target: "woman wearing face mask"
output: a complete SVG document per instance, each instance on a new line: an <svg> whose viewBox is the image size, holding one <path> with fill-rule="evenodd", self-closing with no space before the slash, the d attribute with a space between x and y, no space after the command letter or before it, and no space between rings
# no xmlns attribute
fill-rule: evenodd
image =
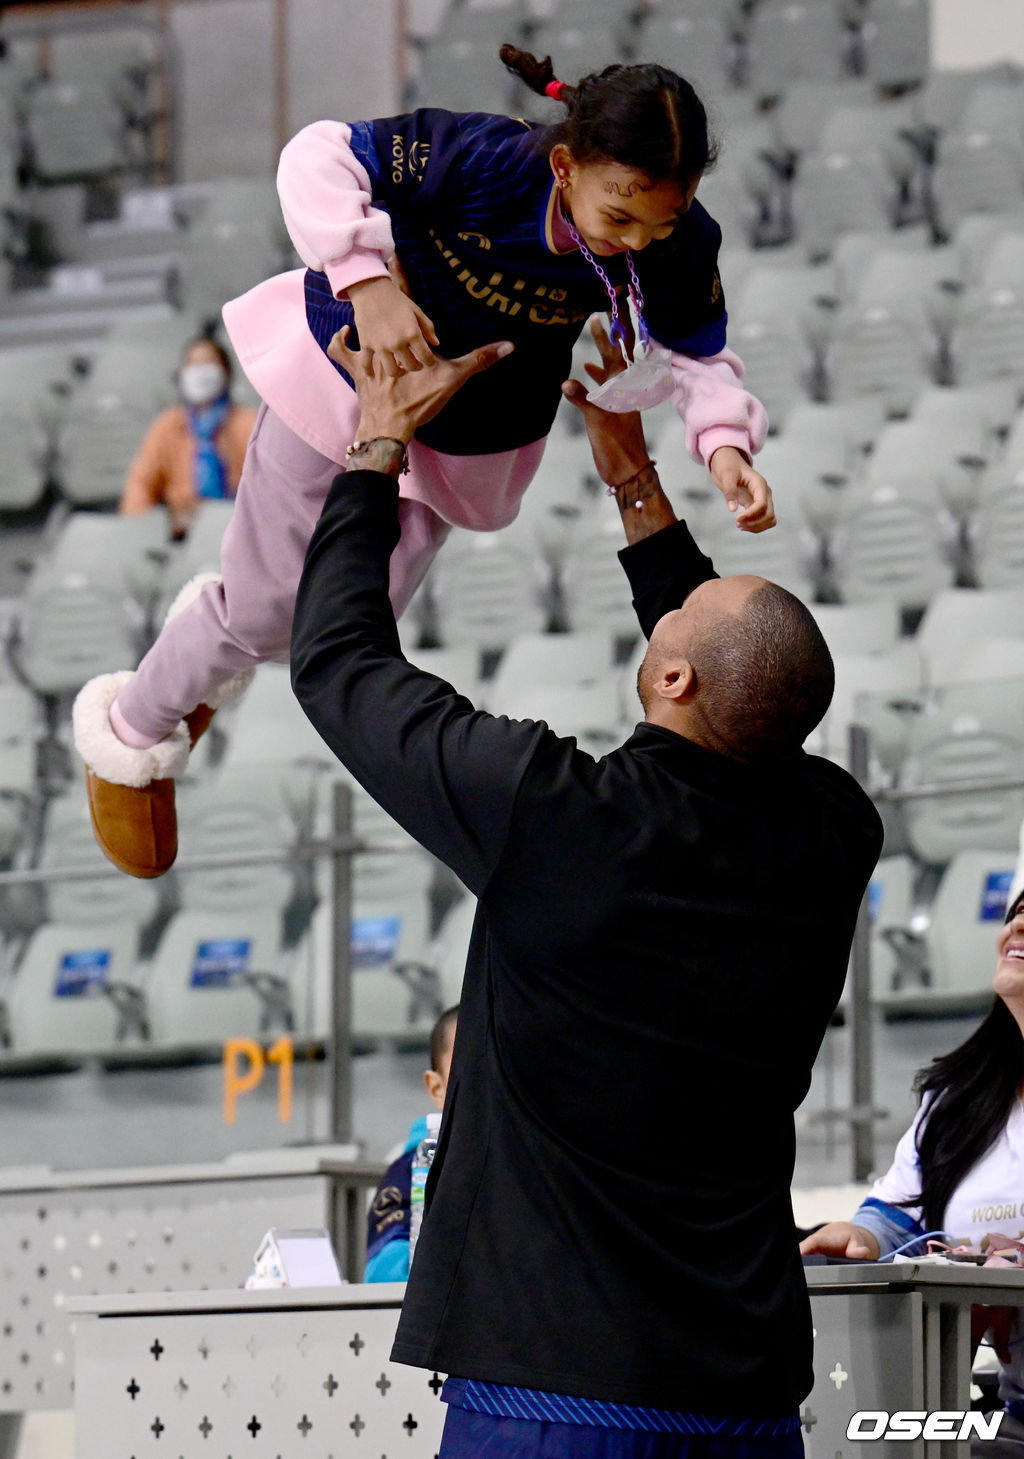
<svg viewBox="0 0 1024 1459"><path fill-rule="evenodd" d="M233 498L240 478L246 447L255 422L255 412L230 399L231 365L226 351L212 338L204 334L187 346L177 380L183 404L164 410L151 425L128 472L120 507L122 514L138 514L162 503L168 508L174 538L185 536L201 500Z"/></svg>

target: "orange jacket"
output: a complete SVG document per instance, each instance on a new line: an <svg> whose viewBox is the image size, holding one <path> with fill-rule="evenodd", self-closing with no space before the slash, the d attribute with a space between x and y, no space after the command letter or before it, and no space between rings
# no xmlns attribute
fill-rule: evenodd
<svg viewBox="0 0 1024 1459"><path fill-rule="evenodd" d="M172 531L179 532L187 528L198 505L194 476L195 443L190 431L185 408L180 405L161 411L148 430L129 469L119 509L126 514L142 513L161 503L166 505L171 518ZM237 488L246 448L256 417L249 407L233 404L216 438L218 451L225 463L229 491L233 495Z"/></svg>

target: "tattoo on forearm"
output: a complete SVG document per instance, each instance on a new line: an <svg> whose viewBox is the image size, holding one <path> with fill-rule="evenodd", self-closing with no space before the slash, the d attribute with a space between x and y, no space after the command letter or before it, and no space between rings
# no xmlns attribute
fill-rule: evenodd
<svg viewBox="0 0 1024 1459"><path fill-rule="evenodd" d="M368 440L347 453L346 470L366 469L397 477L406 468L407 462L406 449L401 440L383 437L376 437Z"/></svg>

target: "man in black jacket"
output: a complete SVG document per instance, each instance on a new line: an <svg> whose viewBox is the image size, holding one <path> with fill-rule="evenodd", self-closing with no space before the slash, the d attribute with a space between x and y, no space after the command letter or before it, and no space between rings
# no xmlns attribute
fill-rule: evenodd
<svg viewBox="0 0 1024 1459"><path fill-rule="evenodd" d="M579 385L565 391L584 412L599 472L614 488L630 545L620 553L649 648L638 681L645 718L622 747L597 762L541 723L492 717L404 659L387 595L389 557L398 535L396 482L404 441L489 351L391 382L374 382L340 339L334 343L356 383L364 414L354 466L335 482L309 550L296 610L292 655L294 691L325 740L370 793L479 897L442 1130L428 1188L428 1207L393 1351L396 1360L449 1373L444 1454L578 1454L739 1455L751 1444L768 1459L802 1452L797 1407L812 1385L810 1316L789 1198L795 1143L793 1116L842 988L858 906L881 846L881 822L867 797L845 771L800 749L832 696L832 662L810 614L790 595L756 577L718 579L663 495L636 416L610 416L585 404Z"/></svg>

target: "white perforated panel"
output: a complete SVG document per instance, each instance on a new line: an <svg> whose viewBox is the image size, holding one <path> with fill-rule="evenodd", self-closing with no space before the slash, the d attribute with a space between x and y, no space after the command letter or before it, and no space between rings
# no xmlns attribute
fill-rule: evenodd
<svg viewBox="0 0 1024 1459"><path fill-rule="evenodd" d="M82 1318L77 1332L76 1459L252 1459L436 1459L445 1409L438 1399L442 1376L390 1363L388 1357L398 1316L397 1308L320 1310Z"/></svg>
<svg viewBox="0 0 1024 1459"><path fill-rule="evenodd" d="M72 1335L64 1307L67 1298L94 1294L237 1288L243 1286L259 1241L269 1227L307 1227L328 1225L332 1183L324 1177L307 1177L115 1187L0 1196L0 1412L69 1408L72 1402Z"/></svg>

